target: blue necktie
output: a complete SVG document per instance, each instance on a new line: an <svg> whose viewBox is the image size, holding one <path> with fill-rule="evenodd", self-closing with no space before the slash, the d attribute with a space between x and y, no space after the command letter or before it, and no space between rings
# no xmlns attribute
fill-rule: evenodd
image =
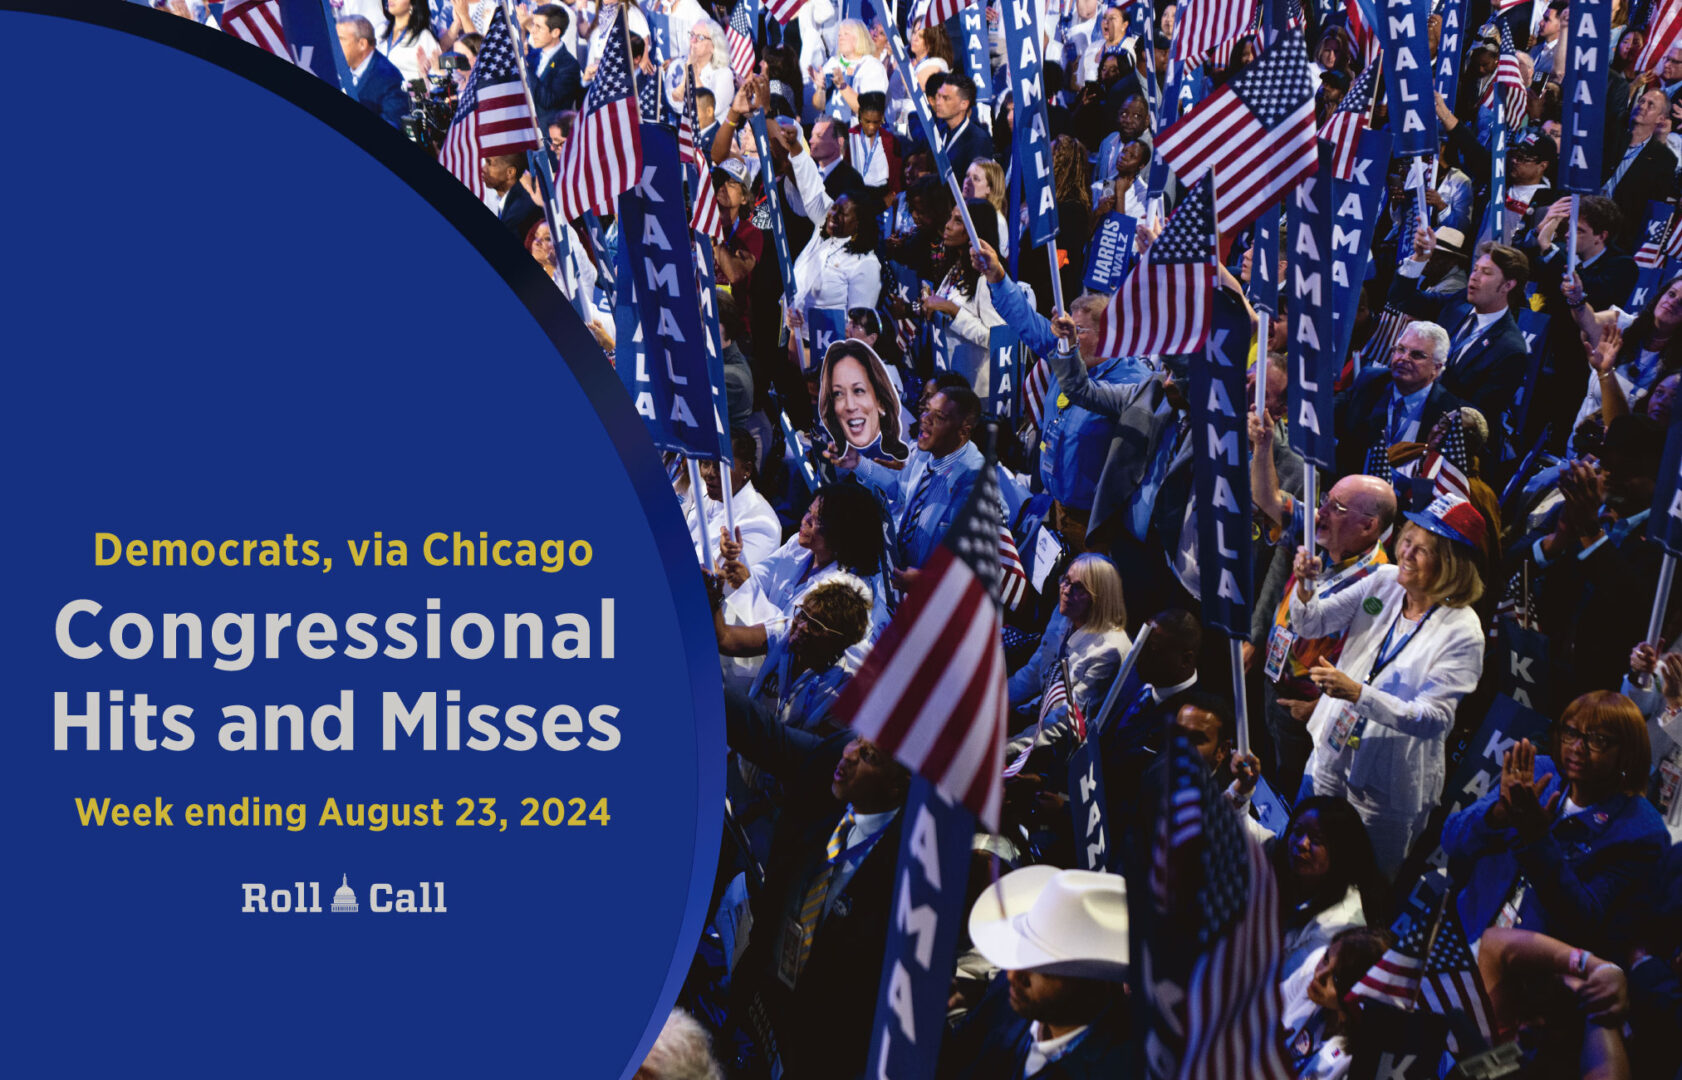
<svg viewBox="0 0 1682 1080"><path fill-rule="evenodd" d="M1171 427L1164 431L1150 466L1136 491L1130 508L1129 527L1135 538L1143 542L1148 534L1151 519L1157 495L1162 486L1179 439L1182 426L1177 420Z"/></svg>

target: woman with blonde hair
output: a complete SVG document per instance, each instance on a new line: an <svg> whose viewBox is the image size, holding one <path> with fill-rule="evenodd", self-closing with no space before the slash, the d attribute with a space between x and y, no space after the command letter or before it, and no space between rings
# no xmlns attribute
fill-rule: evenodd
<svg viewBox="0 0 1682 1080"><path fill-rule="evenodd" d="M1553 757L1539 756L1528 739L1506 750L1499 785L1470 807L1448 817L1441 841L1456 881L1467 881L1457 904L1469 938L1495 923L1544 933L1596 951L1606 948L1618 913L1640 890L1668 844L1668 833L1656 809L1645 799L1651 755L1646 725L1639 708L1623 694L1601 690L1582 695L1569 704L1552 728Z"/></svg>
<svg viewBox="0 0 1682 1080"><path fill-rule="evenodd" d="M1367 826L1381 872L1393 877L1439 797L1444 776L1445 746L1460 700L1477 686L1484 664L1483 627L1472 607L1484 594L1478 564L1487 524L1471 503L1456 494L1444 494L1423 511L1410 514L1397 546L1395 565L1381 567L1349 588L1315 589L1323 568L1318 555L1299 547L1294 567L1298 585L1290 600L1290 626L1306 639L1345 633L1343 649L1335 667L1322 658L1307 674L1323 693L1307 725L1315 747L1307 767L1315 794L1345 798ZM1336 514L1354 513L1351 509L1332 505Z"/></svg>
<svg viewBox="0 0 1682 1080"><path fill-rule="evenodd" d="M867 26L859 19L845 19L838 28L837 51L823 66L812 94L813 107L823 112L831 96L838 95L845 104L849 119L857 114L859 107L859 95L867 93L888 93L889 83L886 69L874 53L874 44Z"/></svg>
<svg viewBox="0 0 1682 1080"><path fill-rule="evenodd" d="M978 158L972 161L965 173L962 188L966 199L984 199L993 206L997 217L1000 245L999 254L1005 257L1009 255L1010 235L1005 214L1007 206L1006 198L1008 190L1005 171L997 162L984 158Z"/></svg>
<svg viewBox="0 0 1682 1080"><path fill-rule="evenodd" d="M1101 703L1131 645L1125 628L1127 617L1120 575L1112 562L1099 554L1082 554L1073 560L1058 583L1059 604L1033 657L1008 681L1012 705L1037 717L1044 693L1063 677L1061 665L1067 661L1069 690L1082 713L1090 717Z"/></svg>

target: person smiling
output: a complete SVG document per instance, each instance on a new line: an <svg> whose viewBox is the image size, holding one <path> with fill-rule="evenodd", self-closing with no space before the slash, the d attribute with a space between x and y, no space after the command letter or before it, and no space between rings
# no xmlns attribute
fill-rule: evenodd
<svg viewBox="0 0 1682 1080"><path fill-rule="evenodd" d="M901 437L897 397L882 361L868 344L854 339L833 344L825 355L819 404L822 421L832 437L868 456L903 460L909 453Z"/></svg>
<svg viewBox="0 0 1682 1080"><path fill-rule="evenodd" d="M1667 846L1668 834L1656 809L1644 799L1651 753L1642 713L1630 699L1612 691L1594 691L1571 701L1553 727L1554 757L1539 756L1528 739L1510 748L1504 756L1499 787L1445 821L1442 842L1456 880L1469 880L1459 897L1459 911L1469 936L1491 925L1538 931L1597 951L1607 946L1622 905L1636 894Z"/></svg>
<svg viewBox="0 0 1682 1080"><path fill-rule="evenodd" d="M1343 591L1314 589L1324 570L1318 556L1300 547L1293 566L1298 585L1291 598L1290 623L1309 638L1344 629L1348 632L1336 667L1322 659L1307 674L1323 693L1308 724L1316 746L1306 771L1313 777L1314 794L1346 798L1366 824L1381 872L1393 877L1439 796L1444 776L1444 748L1460 700L1477 686L1484 664L1482 623L1471 607L1484 593L1477 563L1485 532L1485 521L1465 498L1446 493L1419 513L1410 513L1396 550L1397 566L1383 566Z"/></svg>

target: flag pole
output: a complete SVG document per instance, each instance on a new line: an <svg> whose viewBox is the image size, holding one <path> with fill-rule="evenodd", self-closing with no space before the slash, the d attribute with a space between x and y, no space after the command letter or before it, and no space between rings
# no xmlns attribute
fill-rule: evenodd
<svg viewBox="0 0 1682 1080"><path fill-rule="evenodd" d="M886 27L889 34L895 72L908 99L912 101L915 110L927 129L930 148L935 157L937 167L945 173L949 186L952 190L972 247L979 248L979 239L967 208L960 181L951 167L934 127L932 112L922 89L912 80L908 71L908 54L897 25Z"/></svg>
<svg viewBox="0 0 1682 1080"><path fill-rule="evenodd" d="M1573 276L1577 273L1578 261L1577 230L1580 200L1580 196L1574 193L1570 197L1570 205L1567 242L1568 246L1567 274Z"/></svg>
<svg viewBox="0 0 1682 1080"><path fill-rule="evenodd" d="M1154 629L1154 623L1148 621L1142 628L1138 636L1134 641L1117 674L1098 712L1088 724L1089 739L1095 736L1101 729L1114 706L1122 687L1132 673L1140 656Z"/></svg>
<svg viewBox="0 0 1682 1080"><path fill-rule="evenodd" d="M1663 556L1658 579L1657 589L1645 639L1656 650L1662 649L1663 623L1674 581L1677 564L1677 556L1667 551ZM1639 686L1645 687L1653 676L1640 676Z"/></svg>
<svg viewBox="0 0 1682 1080"><path fill-rule="evenodd" d="M539 150L534 152L528 152L528 165L545 159L541 157L541 150L546 141L536 107L524 54L524 46L516 36L518 25L513 12L511 0L501 0L500 4L508 27L509 33L532 128ZM558 235L556 227L562 223L552 204L553 198L552 185L539 185L548 189L543 208L552 239Z"/></svg>
<svg viewBox="0 0 1682 1080"><path fill-rule="evenodd" d="M711 539L706 526L703 501L705 488L700 472L698 458L685 454L699 528L704 563L709 572L714 565Z"/></svg>
<svg viewBox="0 0 1682 1080"><path fill-rule="evenodd" d="M1259 306L1256 310L1257 320L1257 338L1255 376L1256 380L1255 393L1255 405L1258 418L1265 424L1271 423L1266 404L1266 385L1268 369L1268 342L1271 320L1271 313ZM1256 269L1252 261L1251 275L1253 280Z"/></svg>
<svg viewBox="0 0 1682 1080"><path fill-rule="evenodd" d="M720 473L722 502L725 513L726 523L729 539L736 539L736 522L733 504L733 477L725 470L725 462L722 457L716 463Z"/></svg>

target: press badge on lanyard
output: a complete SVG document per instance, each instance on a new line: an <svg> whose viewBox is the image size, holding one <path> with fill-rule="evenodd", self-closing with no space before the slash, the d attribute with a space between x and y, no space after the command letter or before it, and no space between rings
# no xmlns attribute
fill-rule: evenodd
<svg viewBox="0 0 1682 1080"><path fill-rule="evenodd" d="M1434 604L1422 617L1416 627L1392 649L1392 641L1403 614L1399 609L1387 632L1363 685L1370 685L1390 664L1394 662L1422 630L1437 609ZM1351 703L1343 703L1329 733L1329 746L1335 751L1358 747L1364 722Z"/></svg>
<svg viewBox="0 0 1682 1080"><path fill-rule="evenodd" d="M1277 683L1283 673L1286 661L1298 635L1286 625L1275 625L1269 635L1268 650L1264 670L1264 675L1268 682Z"/></svg>

